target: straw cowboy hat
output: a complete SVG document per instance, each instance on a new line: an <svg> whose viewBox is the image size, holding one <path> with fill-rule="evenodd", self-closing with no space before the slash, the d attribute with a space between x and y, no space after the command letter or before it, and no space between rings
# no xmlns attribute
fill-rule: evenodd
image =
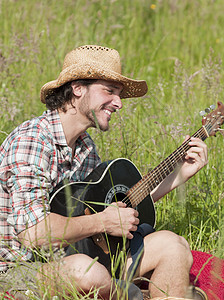
<svg viewBox="0 0 224 300"><path fill-rule="evenodd" d="M57 79L49 82L44 85L41 89L41 100L44 104L46 96L50 94L55 89L70 81L81 79L98 79L119 82L123 84L123 90L121 94L121 98L125 98L140 97L146 94L148 89L145 81L141 80L134 80L121 75L121 65L119 53L116 50L105 47L94 45L85 45L77 48L68 53L65 57L62 70Z"/></svg>

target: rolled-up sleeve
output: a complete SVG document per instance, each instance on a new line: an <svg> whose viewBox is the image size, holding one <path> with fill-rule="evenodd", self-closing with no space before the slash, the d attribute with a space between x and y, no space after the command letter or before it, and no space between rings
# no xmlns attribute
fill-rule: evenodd
<svg viewBox="0 0 224 300"><path fill-rule="evenodd" d="M5 189L9 195L12 212L8 215L7 222L13 226L15 235L19 234L22 231L36 224L42 220L50 213L49 202L49 194L53 189L52 184L51 171L54 166L52 158L56 155L53 155L52 150L49 143L40 138L35 138L31 136L27 137L22 137L15 139L11 145L7 158L7 170L4 175L5 177Z"/></svg>

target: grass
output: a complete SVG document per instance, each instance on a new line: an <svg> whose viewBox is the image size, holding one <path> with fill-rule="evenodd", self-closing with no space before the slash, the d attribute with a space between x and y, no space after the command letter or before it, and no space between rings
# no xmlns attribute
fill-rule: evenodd
<svg viewBox="0 0 224 300"><path fill-rule="evenodd" d="M39 99L39 92L42 85L48 81L55 79L59 74L65 54L76 46L87 44L98 44L115 48L120 52L123 63L123 73L128 76L147 80L149 87L147 95L141 99L125 100L123 110L114 117L109 132L102 134L96 130L90 130L103 160L124 157L131 159L144 175L161 162L181 144L186 134L193 134L201 125L200 111L222 99L223 95L223 1L201 0L188 1L162 0L153 1L143 0L75 0L66 0L62 2L51 0L2 0L0 11L1 40L0 61L1 75L0 98L0 142L2 142L10 131L23 121L40 114L45 108ZM224 259L224 229L223 225L224 213L224 168L223 137L217 134L217 138L209 138L207 142L209 155L209 164L185 185L167 195L156 204L157 218L157 229L169 229L185 237L190 244L191 248L208 252Z"/></svg>

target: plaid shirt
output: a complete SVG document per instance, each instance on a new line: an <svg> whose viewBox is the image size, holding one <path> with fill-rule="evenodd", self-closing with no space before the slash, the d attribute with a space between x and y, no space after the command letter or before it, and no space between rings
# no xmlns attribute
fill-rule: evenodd
<svg viewBox="0 0 224 300"><path fill-rule="evenodd" d="M9 135L0 148L0 271L5 270L10 262L21 260L28 260L32 258L32 251L22 246L18 240L17 235L24 230L36 224L42 220L50 213L49 196L53 189L66 178L70 181L82 181L100 162L95 145L89 135L85 133L80 136L76 143L75 154L72 161L72 150L67 144L58 112L48 110L41 116L25 122L18 127Z"/></svg>

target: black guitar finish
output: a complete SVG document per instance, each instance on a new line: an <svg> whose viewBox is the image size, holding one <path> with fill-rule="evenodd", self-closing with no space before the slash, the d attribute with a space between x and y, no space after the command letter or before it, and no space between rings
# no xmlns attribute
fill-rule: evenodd
<svg viewBox="0 0 224 300"><path fill-rule="evenodd" d="M126 202L129 207L133 207L130 201L126 196L126 194L132 186L139 182L142 178L139 172L133 163L126 159L120 158L115 160L102 163L86 178L84 182L75 182L59 188L55 193L51 195L51 212L57 213L66 216L77 216L84 215L85 208L89 207L92 213L103 211L112 201L121 201ZM142 202L138 204L136 208L139 212L140 223L147 223L153 226L155 225L155 212L154 205L149 194ZM122 238L118 238L110 236L109 235L110 247L113 253L117 248L117 244L122 242ZM92 203L97 201L97 204ZM122 247L120 244L120 250Z"/></svg>
<svg viewBox="0 0 224 300"><path fill-rule="evenodd" d="M130 201L124 199L128 190L142 178L138 170L131 161L122 158L102 163L86 178L84 182L74 182L67 185L62 188L58 189L55 193L51 195L51 211L66 216L76 216L83 215L86 207L92 208L92 212L100 212L113 201L122 201L127 202L128 207L132 207ZM153 226L155 225L155 212L154 205L150 196L147 196L136 208L139 212L140 223L147 223ZM72 196L71 199L66 199L66 194ZM91 203L93 202L98 204Z"/></svg>

